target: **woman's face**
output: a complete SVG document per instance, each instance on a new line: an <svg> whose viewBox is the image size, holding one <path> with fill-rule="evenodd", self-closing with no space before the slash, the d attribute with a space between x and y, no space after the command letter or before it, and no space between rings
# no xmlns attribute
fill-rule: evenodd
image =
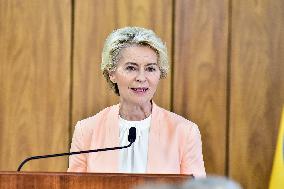
<svg viewBox="0 0 284 189"><path fill-rule="evenodd" d="M158 66L158 57L155 51L149 47L141 46L130 46L132 47L127 47L121 50L119 60L117 64L116 70L110 73L110 79L113 83L117 83L122 103L123 102L129 102L127 103L142 105L148 103L152 99L155 92L160 79L160 70Z"/></svg>

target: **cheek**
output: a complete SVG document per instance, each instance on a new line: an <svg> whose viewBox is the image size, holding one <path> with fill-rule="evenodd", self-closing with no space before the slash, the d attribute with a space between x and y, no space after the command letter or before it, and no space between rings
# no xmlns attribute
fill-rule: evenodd
<svg viewBox="0 0 284 189"><path fill-rule="evenodd" d="M152 78L151 79L151 85L156 87L159 83L160 79L160 76L156 76Z"/></svg>
<svg viewBox="0 0 284 189"><path fill-rule="evenodd" d="M121 78L118 82L117 81L118 87L128 87L129 82L125 79Z"/></svg>
<svg viewBox="0 0 284 189"><path fill-rule="evenodd" d="M122 74L118 74L116 78L117 78L117 84L121 87L128 87L133 79L132 80L133 76L130 75L132 74L120 73Z"/></svg>

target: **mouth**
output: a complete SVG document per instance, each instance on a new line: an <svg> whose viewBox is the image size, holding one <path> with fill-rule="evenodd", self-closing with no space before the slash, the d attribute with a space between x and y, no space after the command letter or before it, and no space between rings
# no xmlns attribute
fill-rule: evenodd
<svg viewBox="0 0 284 189"><path fill-rule="evenodd" d="M144 87L139 87L135 88L129 88L135 93L142 94L147 92L149 89L150 88Z"/></svg>

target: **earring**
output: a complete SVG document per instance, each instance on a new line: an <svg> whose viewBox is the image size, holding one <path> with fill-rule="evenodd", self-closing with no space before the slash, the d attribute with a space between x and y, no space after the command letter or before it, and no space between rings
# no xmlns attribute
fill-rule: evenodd
<svg viewBox="0 0 284 189"><path fill-rule="evenodd" d="M109 78L112 83L116 83L116 82L115 78L110 76Z"/></svg>

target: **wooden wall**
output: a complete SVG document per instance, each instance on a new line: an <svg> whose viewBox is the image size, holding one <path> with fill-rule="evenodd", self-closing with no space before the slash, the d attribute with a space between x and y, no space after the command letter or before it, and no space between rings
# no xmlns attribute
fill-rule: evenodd
<svg viewBox="0 0 284 189"><path fill-rule="evenodd" d="M173 97L173 111L190 119L199 125L202 134L204 154L207 172L218 174L225 174L226 166L226 134L227 130L226 126L227 76L227 62L228 40L228 2L224 0L212 1L186 0L179 0L176 4L175 31L174 67L173 68L174 74Z"/></svg>
<svg viewBox="0 0 284 189"><path fill-rule="evenodd" d="M171 72L166 80L162 81L155 97L156 103L181 115L197 123L202 135L204 156L207 173L212 174L226 175L240 182L246 189L267 188L271 169L281 111L284 100L284 2L280 0L271 1L221 0L208 1L188 0L108 0L60 1L52 0L40 1L0 0L0 170L15 170L20 162L27 156L68 151L75 123L79 120L92 115L105 107L118 102L118 99L107 86L99 68L103 44L106 37L113 29L126 26L140 26L153 29L167 44L171 61ZM67 167L67 157L57 159L41 160L28 163L23 170L44 171L65 171Z"/></svg>
<svg viewBox="0 0 284 189"><path fill-rule="evenodd" d="M281 109L284 102L284 1L280 0L270 1L265 0L257 1L246 1L232 0L232 6L231 36L230 67L230 81L229 136L229 159L228 163L229 171L229 175L242 183L248 188L268 188L267 184L270 176L272 165L272 159L275 148L277 133L280 123Z"/></svg>
<svg viewBox="0 0 284 189"><path fill-rule="evenodd" d="M70 68L70 54L71 22L71 3L67 1L50 0L46 1L31 0L31 1L1 0L0 5L0 111L0 170L16 170L17 166L25 157L34 155L65 151L68 150L70 138L68 130L69 128L69 118ZM58 171L66 169L66 158L60 159L62 160L51 159L44 162L36 161L27 164L24 170L33 170Z"/></svg>

